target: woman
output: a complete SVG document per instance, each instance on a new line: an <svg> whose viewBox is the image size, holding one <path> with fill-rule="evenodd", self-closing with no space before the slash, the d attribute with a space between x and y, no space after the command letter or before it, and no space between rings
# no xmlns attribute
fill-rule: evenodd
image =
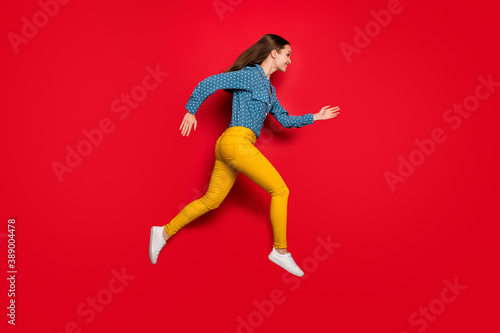
<svg viewBox="0 0 500 333"><path fill-rule="evenodd" d="M269 79L272 73L278 70L284 73L290 62L291 49L290 43L281 37L273 34L266 34L240 55L232 66L222 73L210 76L197 85L185 106L188 111L179 127L183 136L188 136L192 128L196 131L197 123L195 115L202 102L220 88L233 93L232 118L228 129L218 138L215 148L215 163L208 189L205 195L185 206L177 216L164 226L152 226L150 234L149 256L152 263L156 263L160 251L169 239L181 228L203 214L218 207L225 198L232 187L240 171L268 192L271 196L270 218L273 230L274 244L269 259L294 275L303 276L303 271L297 266L287 248L286 236L287 206L289 190L279 173L254 145L268 113L275 117L282 126L288 128L296 128L311 124L315 121L330 119L338 115L339 107L324 106L316 115L311 113L301 116L291 116L282 107L276 97L275 90Z"/></svg>

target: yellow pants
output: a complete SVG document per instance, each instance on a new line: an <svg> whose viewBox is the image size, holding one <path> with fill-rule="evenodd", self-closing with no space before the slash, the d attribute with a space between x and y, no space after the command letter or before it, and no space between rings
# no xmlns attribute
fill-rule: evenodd
<svg viewBox="0 0 500 333"><path fill-rule="evenodd" d="M256 140L254 132L246 127L234 126L227 129L217 140L215 148L215 163L207 192L204 196L186 205L164 228L169 236L173 235L184 226L205 213L218 207L226 197L233 185L239 172L241 172L260 186L271 195L270 218L273 230L275 248L287 248L286 235L287 209L289 190L279 173L254 145Z"/></svg>

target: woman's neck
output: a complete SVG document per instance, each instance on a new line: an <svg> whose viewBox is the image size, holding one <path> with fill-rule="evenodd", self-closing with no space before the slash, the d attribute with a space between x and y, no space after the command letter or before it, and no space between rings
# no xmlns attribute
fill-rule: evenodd
<svg viewBox="0 0 500 333"><path fill-rule="evenodd" d="M260 64L263 69L265 74L268 79L270 79L271 74L275 72L276 70L277 69L273 67L271 62L266 60L269 60L267 59Z"/></svg>

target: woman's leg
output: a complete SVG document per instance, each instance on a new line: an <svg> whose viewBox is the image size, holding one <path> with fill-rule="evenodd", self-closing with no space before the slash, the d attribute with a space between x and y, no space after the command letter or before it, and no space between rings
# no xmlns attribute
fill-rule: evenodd
<svg viewBox="0 0 500 333"><path fill-rule="evenodd" d="M272 197L270 211L270 217L273 230L274 240L274 246L276 249L287 249L286 235L287 215L287 207L289 194L289 190L284 181L278 172L265 156L252 144L249 141L234 137L234 148L229 144L224 141L220 148L222 153L224 149L234 149L232 152L235 157L224 161L235 169L243 173L269 193ZM286 250L282 251L286 254Z"/></svg>
<svg viewBox="0 0 500 333"><path fill-rule="evenodd" d="M180 229L190 222L211 210L215 209L223 202L233 185L237 176L238 172L219 158L219 156L216 152L216 159L207 192L204 196L186 205L169 223L164 226L165 231L169 237L174 235ZM217 151L219 140L216 146Z"/></svg>
<svg viewBox="0 0 500 333"><path fill-rule="evenodd" d="M180 229L188 223L209 211L218 207L226 197L233 185L237 176L238 172L223 161L220 156L218 150L220 138L217 142L215 151L216 159L210 181L208 190L204 196L192 202L183 208L169 223L164 226L155 226L151 227L150 235L149 256L152 264L156 264L159 253L166 243L169 237L173 235Z"/></svg>
<svg viewBox="0 0 500 333"><path fill-rule="evenodd" d="M273 229L274 239L274 246L268 257L271 261L293 274L300 277L304 276L304 273L295 262L291 255L287 250L286 234L287 214L287 207L289 194L289 190L282 178L277 171L255 146L247 140L235 140L239 141L235 146L234 152L235 158L226 162L234 168L247 176L273 196L271 200L270 216Z"/></svg>

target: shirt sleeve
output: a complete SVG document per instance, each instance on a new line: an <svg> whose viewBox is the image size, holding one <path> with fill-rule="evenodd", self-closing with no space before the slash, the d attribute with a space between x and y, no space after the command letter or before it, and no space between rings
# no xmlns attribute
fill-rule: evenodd
<svg viewBox="0 0 500 333"><path fill-rule="evenodd" d="M234 89L251 90L252 76L252 72L242 69L241 70L218 74L210 76L199 83L190 96L185 107L190 113L195 114L202 103L217 90L222 89Z"/></svg>
<svg viewBox="0 0 500 333"><path fill-rule="evenodd" d="M270 113L283 127L288 128L298 128L306 125L313 124L313 114L309 113L301 116L290 116L287 111L283 108L277 99L274 105L270 111Z"/></svg>

